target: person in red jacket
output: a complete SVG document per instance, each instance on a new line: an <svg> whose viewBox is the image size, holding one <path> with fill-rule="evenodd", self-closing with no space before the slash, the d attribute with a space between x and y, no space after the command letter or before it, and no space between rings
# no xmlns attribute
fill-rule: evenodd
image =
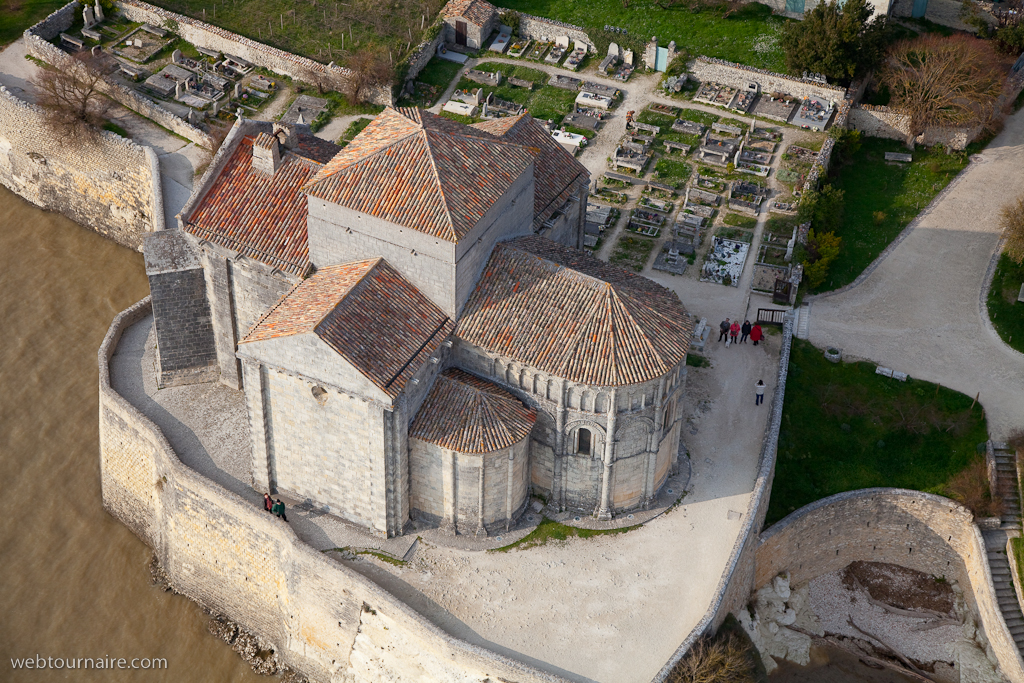
<svg viewBox="0 0 1024 683"><path fill-rule="evenodd" d="M738 341L738 337L740 333L741 327L738 321L733 321L730 327L730 332L731 344L736 344Z"/></svg>
<svg viewBox="0 0 1024 683"><path fill-rule="evenodd" d="M761 327L759 324L755 324L752 328L750 334L750 338L754 346L757 346L759 341L763 338L763 332Z"/></svg>

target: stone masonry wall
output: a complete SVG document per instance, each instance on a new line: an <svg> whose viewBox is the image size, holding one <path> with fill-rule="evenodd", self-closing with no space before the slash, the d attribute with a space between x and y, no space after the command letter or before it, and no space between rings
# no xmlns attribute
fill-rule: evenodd
<svg viewBox="0 0 1024 683"><path fill-rule="evenodd" d="M152 546L175 589L208 608L228 616L278 652L285 663L318 682L339 681L366 683L387 680L436 680L481 683L486 680L507 680L519 683L563 683L565 679L542 672L451 636L365 577L332 560L301 542L289 527L182 464L158 428L109 386L109 363L124 329L150 315L151 306L148 297L116 317L99 351L101 475L104 507Z"/></svg>
<svg viewBox="0 0 1024 683"><path fill-rule="evenodd" d="M751 81L759 82L762 92L782 92L801 98L812 96L820 96L837 103L844 99L846 91L841 87L776 73L718 59L700 56L696 58L689 69L701 81L712 81L739 88L745 87Z"/></svg>
<svg viewBox="0 0 1024 683"><path fill-rule="evenodd" d="M72 220L132 249L141 250L142 234L163 227L163 215L160 182L154 171L157 167L153 150L140 146L113 133L101 132L95 141L78 145L60 143L45 123L42 110L15 97L4 88L0 88L0 183L34 205L63 214Z"/></svg>
<svg viewBox="0 0 1024 683"><path fill-rule="evenodd" d="M575 41L587 44L591 53L596 51L595 43L582 27L569 24L555 20L519 13L519 27L517 32L520 37L547 42L553 41L556 37L569 36L571 46ZM509 11L498 8L503 17Z"/></svg>
<svg viewBox="0 0 1024 683"><path fill-rule="evenodd" d="M755 589L760 588L781 572L788 572L793 585L801 584L823 574L841 569L856 560L894 563L958 582L983 631L1004 675L1015 683L1024 682L1024 663L998 608L983 538L969 511L949 499L925 493L900 489L866 489L839 494L817 501L793 513L762 534L756 555Z"/></svg>
<svg viewBox="0 0 1024 683"><path fill-rule="evenodd" d="M910 133L910 118L905 112L885 107L862 104L854 107L851 111L849 126L869 136L905 141ZM941 144L955 150L962 150L982 131L982 125L973 127L930 127L915 139L915 143L927 146Z"/></svg>

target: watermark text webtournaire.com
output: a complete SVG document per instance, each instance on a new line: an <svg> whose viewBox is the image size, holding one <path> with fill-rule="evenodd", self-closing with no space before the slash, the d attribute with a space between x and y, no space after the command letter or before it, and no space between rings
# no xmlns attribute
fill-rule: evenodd
<svg viewBox="0 0 1024 683"><path fill-rule="evenodd" d="M111 669L168 669L166 658L120 658L107 656L97 657L44 657L38 654L31 657L11 659L12 668L17 669L96 669L100 670Z"/></svg>

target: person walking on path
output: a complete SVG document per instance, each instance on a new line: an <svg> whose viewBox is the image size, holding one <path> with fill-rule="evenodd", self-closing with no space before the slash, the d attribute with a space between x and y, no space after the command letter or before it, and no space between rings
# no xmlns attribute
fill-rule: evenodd
<svg viewBox="0 0 1024 683"><path fill-rule="evenodd" d="M765 389L765 385L763 381L759 379L755 386L755 405L759 405L763 403L764 393Z"/></svg>
<svg viewBox="0 0 1024 683"><path fill-rule="evenodd" d="M750 334L752 329L751 323L747 320L745 320L741 328L741 332L742 334L740 342L742 343L746 343L747 338Z"/></svg>
<svg viewBox="0 0 1024 683"><path fill-rule="evenodd" d="M272 512L273 508L273 501L269 495L269 493L264 493L264 507L267 512Z"/></svg>
<svg viewBox="0 0 1024 683"><path fill-rule="evenodd" d="M730 319L726 318L720 325L720 335L718 341L720 342L726 339L728 335L730 328Z"/></svg>
<svg viewBox="0 0 1024 683"><path fill-rule="evenodd" d="M740 333L741 327L737 320L731 324L730 331L731 343L735 345L738 341L738 337Z"/></svg>
<svg viewBox="0 0 1024 683"><path fill-rule="evenodd" d="M755 324L752 328L750 334L750 338L754 346L757 346L759 341L764 337L761 326L759 324Z"/></svg>
<svg viewBox="0 0 1024 683"><path fill-rule="evenodd" d="M287 521L285 510L285 505L280 499L276 499L273 505L272 509L272 513L277 516L281 518L284 522L288 522Z"/></svg>

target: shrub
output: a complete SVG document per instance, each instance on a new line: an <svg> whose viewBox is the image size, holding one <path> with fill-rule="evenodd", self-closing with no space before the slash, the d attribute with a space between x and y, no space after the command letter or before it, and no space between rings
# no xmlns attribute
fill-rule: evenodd
<svg viewBox="0 0 1024 683"><path fill-rule="evenodd" d="M755 683L755 676L748 648L737 636L731 634L727 637L713 639L703 638L696 643L687 654L672 670L666 679L666 683Z"/></svg>
<svg viewBox="0 0 1024 683"><path fill-rule="evenodd" d="M978 459L951 479L945 488L949 496L970 510L976 518L997 517L1003 513L1003 500L997 496L993 496L989 483L986 465L984 459Z"/></svg>
<svg viewBox="0 0 1024 683"><path fill-rule="evenodd" d="M1002 230L1002 235L1005 240L1004 253L1018 265L1024 264L1024 197L1020 197L1002 207L1000 219L1000 226Z"/></svg>
<svg viewBox="0 0 1024 683"><path fill-rule="evenodd" d="M808 234L807 253L807 260L803 262L804 268L804 274L808 279L809 288L815 289L823 283L828 274L830 265L839 255L842 238L836 236L834 232L818 233L812 228Z"/></svg>
<svg viewBox="0 0 1024 683"><path fill-rule="evenodd" d="M872 213L874 225L880 225L886 220L887 216L886 212L882 211L876 211Z"/></svg>

